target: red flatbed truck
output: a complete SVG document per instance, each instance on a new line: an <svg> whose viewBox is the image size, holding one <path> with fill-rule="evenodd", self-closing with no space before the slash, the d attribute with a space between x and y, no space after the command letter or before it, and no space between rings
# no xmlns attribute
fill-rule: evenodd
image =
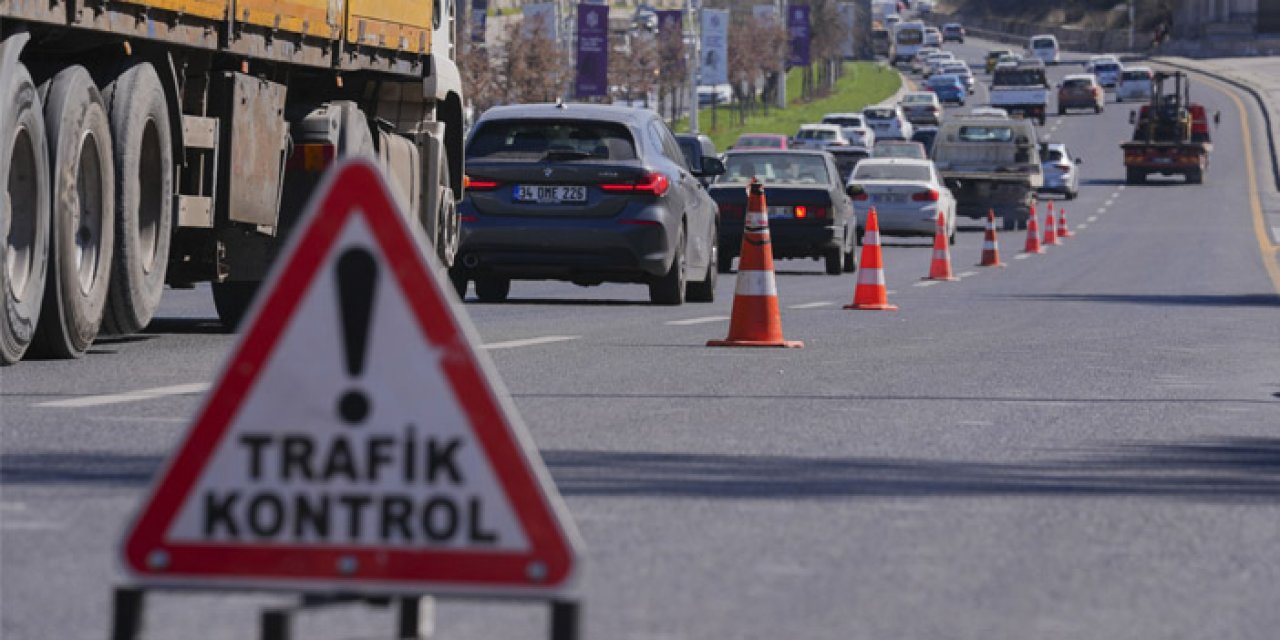
<svg viewBox="0 0 1280 640"><path fill-rule="evenodd" d="M1132 140L1121 144L1126 172L1126 184L1140 184L1150 175L1182 175L1189 184L1201 184L1209 166L1209 158L1212 146L1208 116L1203 105L1191 102L1189 95L1189 80L1183 72L1161 73L1155 75L1151 102L1130 115L1130 122L1135 125ZM1165 86L1171 81L1173 86L1172 92L1165 92ZM1219 122L1219 114L1214 114L1214 122Z"/></svg>

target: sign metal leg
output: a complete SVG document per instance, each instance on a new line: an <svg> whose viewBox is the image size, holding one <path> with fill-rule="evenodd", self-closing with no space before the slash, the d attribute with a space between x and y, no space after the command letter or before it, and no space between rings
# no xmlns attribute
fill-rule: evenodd
<svg viewBox="0 0 1280 640"><path fill-rule="evenodd" d="M574 601L564 601L556 600L551 602L550 640L579 640L578 632L580 612L579 602Z"/></svg>
<svg viewBox="0 0 1280 640"><path fill-rule="evenodd" d="M289 611L276 609L263 611L260 619L261 629L260 634L261 640L290 640L291 634L291 615Z"/></svg>
<svg viewBox="0 0 1280 640"><path fill-rule="evenodd" d="M116 588L113 593L113 601L112 640L140 640L142 636L142 629L144 602L144 591L140 589L128 588Z"/></svg>

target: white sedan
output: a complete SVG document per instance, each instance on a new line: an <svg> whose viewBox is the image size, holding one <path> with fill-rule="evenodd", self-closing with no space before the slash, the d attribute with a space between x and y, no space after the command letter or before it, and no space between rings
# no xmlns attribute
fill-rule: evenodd
<svg viewBox="0 0 1280 640"><path fill-rule="evenodd" d="M871 106L864 108L862 113L866 122L874 132L876 140L896 139L901 140L910 140L914 132L913 126L907 119L900 106L895 105L891 106Z"/></svg>
<svg viewBox="0 0 1280 640"><path fill-rule="evenodd" d="M887 235L914 236L931 236L935 235L938 212L943 212L949 241L954 245L956 225L956 202L952 194L944 185L932 161L906 158L867 158L858 164L848 182L858 220L864 222L872 206L876 209L881 233Z"/></svg>

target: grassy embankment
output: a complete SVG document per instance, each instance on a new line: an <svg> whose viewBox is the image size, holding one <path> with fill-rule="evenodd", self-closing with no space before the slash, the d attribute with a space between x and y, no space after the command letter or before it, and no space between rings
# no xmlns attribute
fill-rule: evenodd
<svg viewBox="0 0 1280 640"><path fill-rule="evenodd" d="M895 93L901 86L900 76L891 69L874 62L846 62L844 75L838 80L835 90L831 94L807 103L800 102L801 84L800 69L791 69L787 81L788 108L781 110L770 108L767 116L760 111L748 116L745 124L739 124L735 107L719 106L716 118L716 129L712 129L712 111L710 107L699 110L699 123L701 131L711 137L720 151L727 148L743 133L774 133L794 135L801 124L818 122L825 113L860 111L864 106L882 101ZM681 120L677 125L676 131L687 131L687 121Z"/></svg>

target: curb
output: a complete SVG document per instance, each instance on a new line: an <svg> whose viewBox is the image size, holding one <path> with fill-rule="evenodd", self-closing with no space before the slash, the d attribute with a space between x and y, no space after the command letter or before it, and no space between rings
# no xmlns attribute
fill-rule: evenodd
<svg viewBox="0 0 1280 640"><path fill-rule="evenodd" d="M1257 104L1264 120L1267 140L1270 153L1273 183L1276 191L1280 193L1280 152L1278 152L1274 128L1277 117L1273 115L1271 109L1262 95L1252 86L1244 82L1213 71L1156 57L1150 59L1153 62L1204 75L1235 87L1249 94Z"/></svg>

